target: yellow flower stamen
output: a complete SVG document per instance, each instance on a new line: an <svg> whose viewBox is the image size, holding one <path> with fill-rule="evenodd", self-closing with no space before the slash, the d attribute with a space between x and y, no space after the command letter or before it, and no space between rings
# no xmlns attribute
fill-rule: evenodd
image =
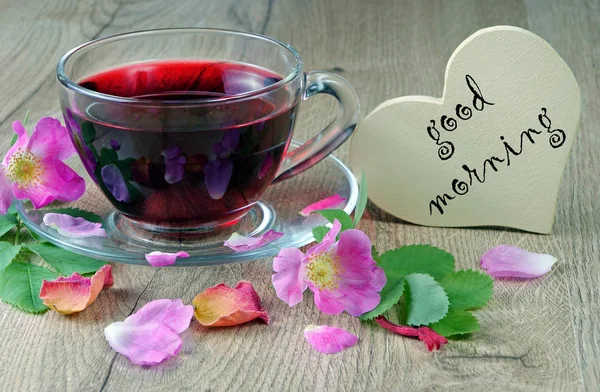
<svg viewBox="0 0 600 392"><path fill-rule="evenodd" d="M12 155L8 163L6 175L8 179L16 183L21 187L35 186L41 183L41 178L44 172L42 167L40 158L26 149L20 148Z"/></svg>
<svg viewBox="0 0 600 392"><path fill-rule="evenodd" d="M328 290L330 291L338 288L340 279L338 275L341 271L341 268L339 264L339 258L331 253L334 252L330 252L326 253L309 255L309 263L307 266L307 276L310 281L321 290Z"/></svg>

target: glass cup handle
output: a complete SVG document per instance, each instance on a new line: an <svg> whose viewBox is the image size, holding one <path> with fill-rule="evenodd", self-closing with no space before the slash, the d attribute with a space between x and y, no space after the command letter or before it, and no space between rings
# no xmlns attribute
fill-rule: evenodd
<svg viewBox="0 0 600 392"><path fill-rule="evenodd" d="M319 93L331 95L338 101L340 112L337 117L318 134L310 140L292 151L288 152L273 183L279 182L292 177L306 170L322 160L335 150L351 136L357 124L360 114L360 107L357 95L351 85L343 78L333 73L322 71L312 71L305 76L306 86L302 99L305 100Z"/></svg>

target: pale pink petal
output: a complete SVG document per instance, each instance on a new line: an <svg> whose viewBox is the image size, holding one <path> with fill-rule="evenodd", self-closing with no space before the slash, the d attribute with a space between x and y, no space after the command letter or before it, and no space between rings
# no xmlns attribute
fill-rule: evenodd
<svg viewBox="0 0 600 392"><path fill-rule="evenodd" d="M110 287L114 283L114 279L112 275L112 267L109 265L105 265L90 278L86 278L77 273L75 273L68 277L59 277L52 281L43 280L39 296L45 305L58 312L64 314L70 314L82 311L94 302L101 290L105 287Z"/></svg>
<svg viewBox="0 0 600 392"><path fill-rule="evenodd" d="M358 269L364 270L366 268L371 268L375 263L371 251L372 246L371 241L367 235L361 231L356 229L351 229L345 231L340 234L340 239L336 250L336 254L340 259L340 263L345 270L341 272L341 276L345 276L344 271L355 271Z"/></svg>
<svg viewBox="0 0 600 392"><path fill-rule="evenodd" d="M282 237L284 233L273 231L275 230L270 230L259 236L255 237L251 237L243 236L235 232L224 242L224 246L228 247L236 252L242 252L251 250L256 249L265 245L270 242L274 241Z"/></svg>
<svg viewBox="0 0 600 392"><path fill-rule="evenodd" d="M74 155L76 151L66 128L62 126L59 120L49 117L44 117L39 120L31 136L27 145L27 149L42 159L46 157L53 157L61 161L66 159Z"/></svg>
<svg viewBox="0 0 600 392"><path fill-rule="evenodd" d="M44 206L56 200L67 202L75 201L81 197L85 191L85 180L68 166L56 158L50 156L45 158L41 161L42 169L41 183L27 187L20 187L17 183L13 184L13 191L16 198L21 200L25 199L29 199L36 209Z"/></svg>
<svg viewBox="0 0 600 392"><path fill-rule="evenodd" d="M6 176L5 170L0 167L0 215L5 215L7 212L14 199L14 195L12 189L11 182Z"/></svg>
<svg viewBox="0 0 600 392"><path fill-rule="evenodd" d="M306 265L303 262L304 255L299 249L293 248L285 248L280 251L277 257L274 258L273 264L273 268L275 272L272 276L272 282L278 297L290 306L294 306L302 301L302 296L307 287L305 280L306 271L305 270Z"/></svg>
<svg viewBox="0 0 600 392"><path fill-rule="evenodd" d="M175 263L177 258L188 258L189 254L185 252L181 251L176 253L171 253L156 251L150 253L145 255L145 257L149 264L155 267L162 267L171 265Z"/></svg>
<svg viewBox="0 0 600 392"><path fill-rule="evenodd" d="M324 237L322 241L311 247L307 252L307 256L310 256L314 254L320 254L327 253L336 243L336 239L341 229L341 224L336 218L333 223L331 228Z"/></svg>
<svg viewBox="0 0 600 392"><path fill-rule="evenodd" d="M143 325L152 322L159 322L168 326L176 332L181 333L189 327L194 310L191 305L184 305L181 299L160 299L148 303L141 308L135 313L124 320L124 322L134 326Z"/></svg>
<svg viewBox="0 0 600 392"><path fill-rule="evenodd" d="M313 283L309 281L308 286L313 293L315 304L320 311L327 314L332 314L337 315L342 313L345 309L345 304L342 302L343 296L339 296L335 293L325 290L319 290Z"/></svg>
<svg viewBox="0 0 600 392"><path fill-rule="evenodd" d="M340 206L345 203L347 199L343 198L338 194L333 195L310 205L306 207L299 212L303 216L308 216L316 211L328 209L334 209Z"/></svg>
<svg viewBox="0 0 600 392"><path fill-rule="evenodd" d="M102 228L102 224L88 221L81 217L74 217L66 214L46 213L43 218L43 223L47 226L51 227L57 230L59 234L67 237L76 238L99 237L107 237L106 231Z"/></svg>
<svg viewBox="0 0 600 392"><path fill-rule="evenodd" d="M116 322L111 324L104 329L104 333L107 340L112 348L119 353L125 356L133 363L139 365L155 365L177 355L182 345L182 341L178 333L167 325L160 322L151 322L141 325L131 325L125 322Z"/></svg>
<svg viewBox="0 0 600 392"><path fill-rule="evenodd" d="M225 326L233 326L245 323L258 318L269 324L270 320L269 316L262 306L258 295L250 282L242 281L237 284L235 288L231 288L223 283L207 289L193 298L194 314L197 320L201 325L210 327Z"/></svg>
<svg viewBox="0 0 600 392"><path fill-rule="evenodd" d="M350 291L340 289L347 294L339 299L344 305L344 310L351 315L357 317L374 309L380 303L380 296L378 292L381 288L377 291L371 288L363 289L359 286Z"/></svg>
<svg viewBox="0 0 600 392"><path fill-rule="evenodd" d="M358 337L351 333L343 329L324 325L320 326L310 325L304 329L304 335L306 339L317 352L328 354L337 353L347 348L354 346L358 341Z"/></svg>
<svg viewBox="0 0 600 392"><path fill-rule="evenodd" d="M163 299L150 302L122 322L115 322L104 329L106 339L114 350L127 357L134 363L140 365L154 365L174 356L179 352L182 344L179 334L188 328L193 314L193 306L184 305L180 299L174 300Z"/></svg>
<svg viewBox="0 0 600 392"><path fill-rule="evenodd" d="M23 125L20 121L15 121L12 125L14 131L17 135L18 138L16 142L8 151L3 160L3 166L7 166L12 156L17 150L21 149L25 149L29 140L29 137Z"/></svg>
<svg viewBox="0 0 600 392"><path fill-rule="evenodd" d="M491 249L484 254L481 259L481 265L489 274L495 278L535 278L543 275L550 271L553 265L557 260L555 257L547 254L541 254L530 252L514 246L504 245L500 245Z"/></svg>

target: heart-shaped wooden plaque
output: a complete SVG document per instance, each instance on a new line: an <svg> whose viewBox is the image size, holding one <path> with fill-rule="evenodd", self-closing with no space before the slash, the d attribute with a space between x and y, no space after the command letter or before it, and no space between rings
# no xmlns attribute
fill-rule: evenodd
<svg viewBox="0 0 600 392"><path fill-rule="evenodd" d="M542 233L550 233L553 225L558 189L578 127L581 109L581 96L576 80L566 64L547 42L529 31L509 26L497 26L478 31L463 42L454 52L447 65L443 98L408 96L386 101L370 113L359 125L351 141L350 160L355 174L363 171L368 178L370 199L381 208L404 220L422 225L448 227L483 226L502 226Z"/></svg>

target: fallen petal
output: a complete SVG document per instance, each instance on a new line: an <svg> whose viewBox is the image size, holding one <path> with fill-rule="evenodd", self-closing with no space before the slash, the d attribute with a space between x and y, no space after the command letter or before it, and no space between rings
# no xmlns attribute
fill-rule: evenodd
<svg viewBox="0 0 600 392"><path fill-rule="evenodd" d="M194 315L200 324L208 327L225 326L232 326L242 324L258 318L262 319L267 325L271 321L266 311L262 308L259 297L251 283L246 281L240 281L235 288L231 288L222 283L207 289L195 297L193 301L194 309Z"/></svg>
<svg viewBox="0 0 600 392"><path fill-rule="evenodd" d="M499 245L485 252L481 259L481 265L493 278L535 278L543 275L550 271L557 259L551 255L534 253L514 246L503 245Z"/></svg>
<svg viewBox="0 0 600 392"><path fill-rule="evenodd" d="M419 327L403 326L392 323L383 316L379 316L374 319L381 327L394 333L407 337L416 337L425 343L429 351L433 351L435 349L439 350L444 345L448 343L448 340L444 337L438 334L430 328L425 326Z"/></svg>
<svg viewBox="0 0 600 392"><path fill-rule="evenodd" d="M135 313L127 318L122 322L115 322L105 328L104 333L107 340L113 349L128 358L134 363L140 365L155 365L176 355L183 344L179 334L188 328L193 314L193 307L185 304L179 299L174 300L162 299L148 303Z"/></svg>
<svg viewBox="0 0 600 392"><path fill-rule="evenodd" d="M109 265L105 265L90 278L86 278L77 273L75 273L68 277L59 277L52 281L43 280L40 292L40 297L45 305L58 312L64 314L70 314L82 311L94 302L103 287L110 287L114 282L112 274L112 267Z"/></svg>
<svg viewBox="0 0 600 392"><path fill-rule="evenodd" d="M304 335L306 339L316 351L327 354L337 353L347 348L354 346L358 342L358 337L351 333L343 329L324 325L320 326L310 325L304 329Z"/></svg>
<svg viewBox="0 0 600 392"><path fill-rule="evenodd" d="M88 221L81 217L74 217L66 214L48 213L43 216L43 222L44 224L57 230L59 234L68 237L76 238L99 237L107 237L107 234L105 230L101 228L102 224Z"/></svg>
<svg viewBox="0 0 600 392"><path fill-rule="evenodd" d="M181 251L176 253L171 253L156 251L144 255L149 264L155 267L162 267L171 265L175 263L177 258L188 258L189 254L185 252Z"/></svg>
<svg viewBox="0 0 600 392"><path fill-rule="evenodd" d="M256 249L265 245L270 242L274 241L282 237L284 233L273 231L275 230L269 230L262 235L257 237L249 237L243 236L235 232L224 242L224 246L228 247L236 252L242 252L251 250Z"/></svg>
<svg viewBox="0 0 600 392"><path fill-rule="evenodd" d="M104 333L107 340L112 348L119 353L125 356L133 363L139 365L155 365L177 355L182 345L182 341L178 333L164 324L157 322L153 322L138 326L130 325L124 322L116 322L111 324L104 329Z"/></svg>
<svg viewBox="0 0 600 392"><path fill-rule="evenodd" d="M141 308L135 313L125 319L124 322L130 325L143 325L152 322L159 322L165 324L178 333L181 333L189 327L194 310L191 305L184 305L181 299L159 299L148 303Z"/></svg>
<svg viewBox="0 0 600 392"><path fill-rule="evenodd" d="M331 209L336 208L343 204L347 199L343 198L338 194L333 195L310 205L301 210L299 214L306 217L316 211L327 209Z"/></svg>

